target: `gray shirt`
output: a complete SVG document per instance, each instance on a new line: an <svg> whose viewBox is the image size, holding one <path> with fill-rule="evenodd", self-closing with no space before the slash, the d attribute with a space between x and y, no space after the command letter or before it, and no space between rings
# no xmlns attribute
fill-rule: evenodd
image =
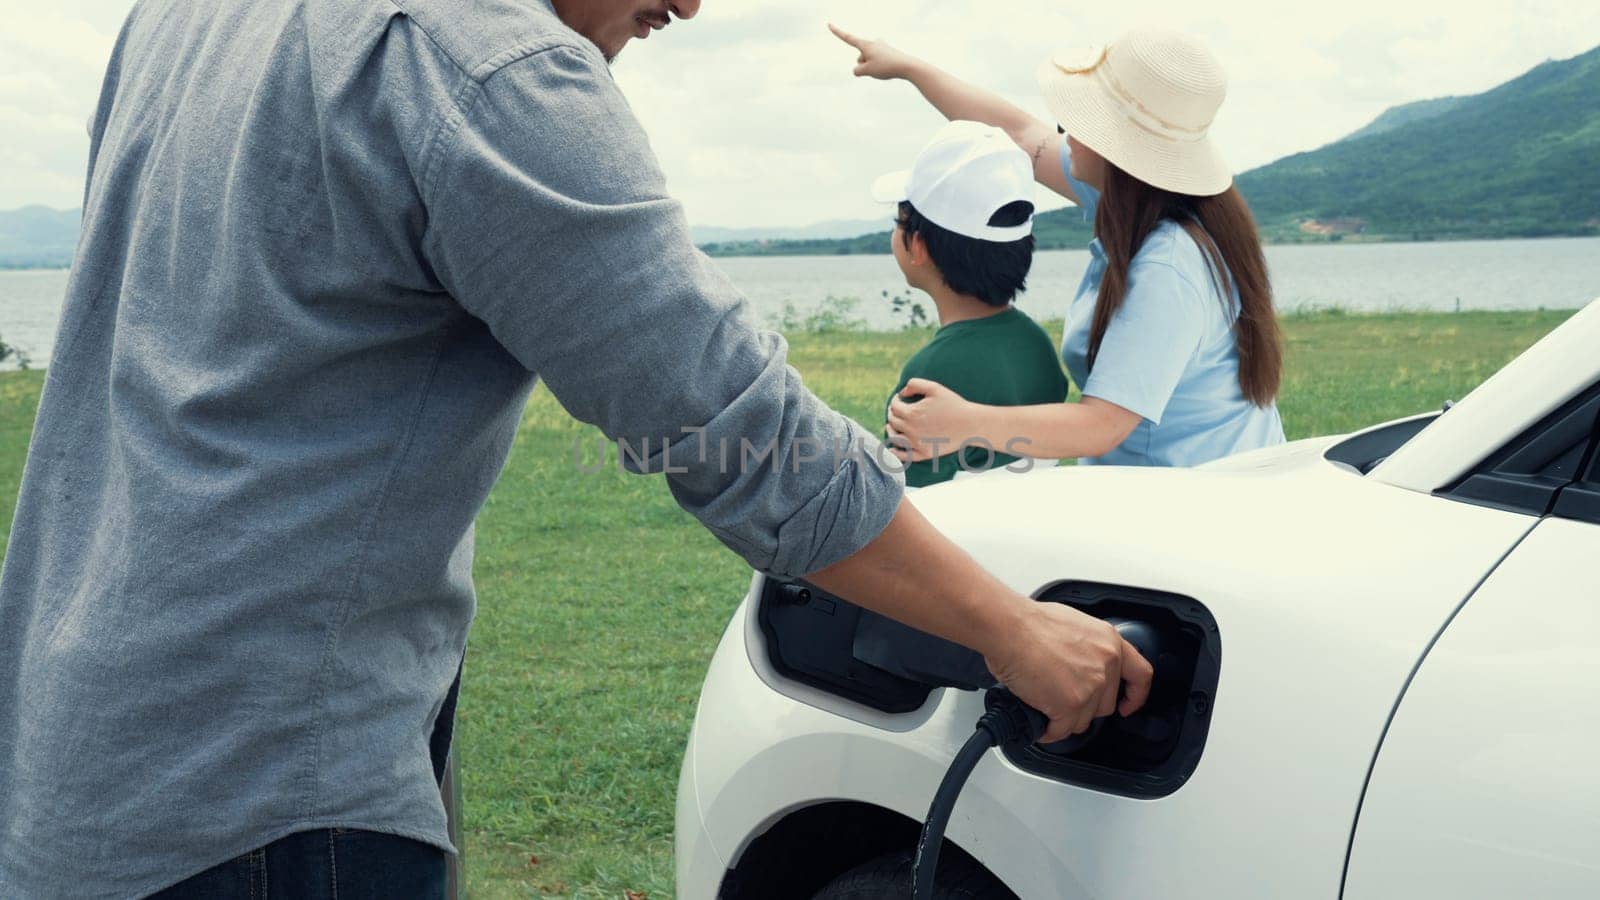
<svg viewBox="0 0 1600 900"><path fill-rule="evenodd" d="M379 830L449 847L426 744L473 618L472 521L502 466L536 374L574 416L652 453L638 469L665 469L677 500L756 569L794 576L847 557L886 526L902 488L874 459L874 439L811 396L787 362L784 340L755 326L733 286L690 244L684 218L601 54L540 4L495 0L146 0L134 10L116 45L93 124L84 224L0 582L0 897L129 897L149 893L294 831L331 826ZM779 447L776 464L723 466L717 446Z"/></svg>

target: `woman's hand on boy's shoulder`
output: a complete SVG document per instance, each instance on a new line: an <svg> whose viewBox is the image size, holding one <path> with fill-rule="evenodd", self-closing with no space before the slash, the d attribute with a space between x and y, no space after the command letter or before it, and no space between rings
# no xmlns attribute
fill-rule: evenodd
<svg viewBox="0 0 1600 900"><path fill-rule="evenodd" d="M976 406L950 387L922 378L912 378L891 402L888 410L887 425L895 455L905 462L918 462L953 452L966 440L977 435Z"/></svg>
<svg viewBox="0 0 1600 900"><path fill-rule="evenodd" d="M828 27L834 35L860 52L854 72L857 77L870 77L885 80L905 78L917 59L883 41L860 38L830 23Z"/></svg>

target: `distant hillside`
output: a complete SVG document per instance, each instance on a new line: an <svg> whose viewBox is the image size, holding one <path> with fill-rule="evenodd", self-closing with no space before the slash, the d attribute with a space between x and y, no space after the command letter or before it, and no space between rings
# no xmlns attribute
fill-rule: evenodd
<svg viewBox="0 0 1600 900"><path fill-rule="evenodd" d="M831 220L799 227L770 227L728 228L712 226L691 226L691 237L697 245L717 243L760 242L775 240L847 239L871 232L882 227L882 217L868 220Z"/></svg>
<svg viewBox="0 0 1600 900"><path fill-rule="evenodd" d="M1342 139L1347 141L1391 131L1398 127L1431 118L1455 109L1468 98L1456 96L1444 97L1417 101L1392 107L1381 114L1372 122Z"/></svg>
<svg viewBox="0 0 1600 900"><path fill-rule="evenodd" d="M1460 239L1600 234L1600 48L1570 59L1543 63L1516 79L1479 95L1418 101L1391 108L1363 128L1328 146L1288 157L1239 175L1236 182L1250 203L1266 239L1273 242ZM785 255L887 252L887 231L845 241L772 242L706 246L711 255ZM1035 222L1040 249L1082 248L1092 236L1075 208L1043 214Z"/></svg>
<svg viewBox="0 0 1600 900"><path fill-rule="evenodd" d="M1317 150L1292 156L1239 176L1238 183L1269 236L1282 240L1351 234L1370 239L1433 239L1600 234L1600 48L1571 59L1541 64L1520 77L1484 93L1431 107L1413 104L1385 114L1391 127L1370 129ZM1411 119L1394 124L1395 113Z"/></svg>
<svg viewBox="0 0 1600 900"><path fill-rule="evenodd" d="M0 211L0 268L56 268L69 266L76 247L80 215L78 211L59 211L40 206L30 206L10 211Z"/></svg>

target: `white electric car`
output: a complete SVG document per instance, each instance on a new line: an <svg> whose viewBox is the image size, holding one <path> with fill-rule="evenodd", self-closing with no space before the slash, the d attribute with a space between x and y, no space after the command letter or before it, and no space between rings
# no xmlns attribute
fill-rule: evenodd
<svg viewBox="0 0 1600 900"><path fill-rule="evenodd" d="M1600 319L1596 300L1447 411L1229 458L1197 469L1066 468L964 479L914 493L920 510L1008 584L1039 599L1143 623L1159 636L1156 690L1143 713L1107 719L1079 746L989 751L953 807L935 897L1143 900L1150 898L1600 898ZM755 577L709 668L682 770L675 823L679 898L905 897L909 858L938 783L984 709L981 661L806 585Z"/></svg>

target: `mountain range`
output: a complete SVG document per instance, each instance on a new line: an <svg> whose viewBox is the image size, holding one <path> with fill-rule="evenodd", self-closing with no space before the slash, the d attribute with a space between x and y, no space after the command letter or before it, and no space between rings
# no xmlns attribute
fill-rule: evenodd
<svg viewBox="0 0 1600 900"><path fill-rule="evenodd" d="M0 268L59 268L69 265L75 249L80 223L80 212L76 210L64 211L36 205L8 211L0 211ZM845 239L866 233L883 226L884 218L865 220L833 220L806 226L761 228L724 228L712 226L692 226L690 235L697 245L734 242L803 241Z"/></svg>
<svg viewBox="0 0 1600 900"><path fill-rule="evenodd" d="M1235 183L1249 202L1265 238L1271 242L1463 239L1600 234L1600 49L1570 59L1542 63L1521 76L1480 94L1429 99L1390 108L1364 127L1326 146L1281 159L1238 175ZM876 220L841 220L797 228L693 228L693 238L711 255L831 255L888 252L887 234ZM64 266L71 261L80 214L34 206L0 213L0 268ZM1041 214L1034 222L1037 245L1040 249L1080 248L1092 235L1074 207Z"/></svg>
<svg viewBox="0 0 1600 900"><path fill-rule="evenodd" d="M77 210L63 211L40 206L28 206L15 210L0 212L0 268L43 268L62 267L70 263L77 241L81 213Z"/></svg>
<svg viewBox="0 0 1600 900"><path fill-rule="evenodd" d="M772 227L726 228L714 226L691 226L691 236L696 245L753 241L792 240L822 240L851 238L879 229L890 216L886 213L885 217L863 220L831 220L800 227Z"/></svg>

